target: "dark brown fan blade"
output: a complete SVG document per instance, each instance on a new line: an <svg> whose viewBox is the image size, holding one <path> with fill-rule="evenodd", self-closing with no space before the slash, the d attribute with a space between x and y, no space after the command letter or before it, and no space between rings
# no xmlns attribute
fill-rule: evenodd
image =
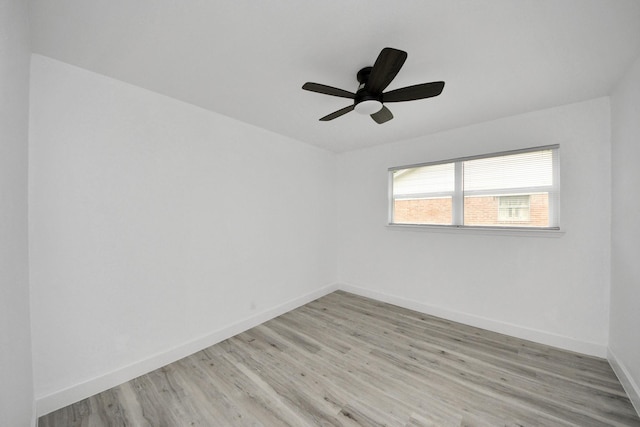
<svg viewBox="0 0 640 427"><path fill-rule="evenodd" d="M383 102L396 102L416 100L423 99L440 95L444 87L445 83L441 81L435 82L414 85L394 90L383 94Z"/></svg>
<svg viewBox="0 0 640 427"><path fill-rule="evenodd" d="M354 100L355 94L351 92L337 88L321 84L308 82L302 86L302 89L319 93L329 95L347 98Z"/></svg>
<svg viewBox="0 0 640 427"><path fill-rule="evenodd" d="M382 50L373 66L368 79L365 85L365 89L372 94L380 94L388 86L398 73L403 65L407 57L407 53L403 51L387 47Z"/></svg>
<svg viewBox="0 0 640 427"><path fill-rule="evenodd" d="M383 106L381 110L376 113L372 114L371 113L371 117L376 123L381 124L393 119L393 115L389 109L385 106Z"/></svg>
<svg viewBox="0 0 640 427"><path fill-rule="evenodd" d="M341 116L355 109L355 105L351 105L349 106L341 109L330 114L319 119L321 121L329 121Z"/></svg>

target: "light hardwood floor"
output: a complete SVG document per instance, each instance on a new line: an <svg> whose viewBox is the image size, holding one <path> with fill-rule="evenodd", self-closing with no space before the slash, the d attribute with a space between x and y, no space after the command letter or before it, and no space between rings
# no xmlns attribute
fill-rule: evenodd
<svg viewBox="0 0 640 427"><path fill-rule="evenodd" d="M459 324L343 292L335 292L225 341L143 376L40 418L39 427L112 426L496 426L640 426L640 420L607 361L562 350Z"/></svg>

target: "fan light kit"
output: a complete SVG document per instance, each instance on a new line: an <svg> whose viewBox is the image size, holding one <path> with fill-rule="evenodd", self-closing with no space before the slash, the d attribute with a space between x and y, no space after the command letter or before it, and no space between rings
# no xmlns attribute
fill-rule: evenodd
<svg viewBox="0 0 640 427"><path fill-rule="evenodd" d="M354 109L357 112L364 115L370 115L379 112L383 107L382 101L374 100L365 100L355 105Z"/></svg>
<svg viewBox="0 0 640 427"><path fill-rule="evenodd" d="M383 104L391 102L399 102L423 99L440 95L444 87L444 81L419 84L398 89L383 93L384 89L388 86L398 73L406 60L407 52L387 47L382 50L372 67L365 67L358 72L356 77L360 84L356 93L321 84L308 82L303 85L302 89L328 95L353 99L353 104L320 118L320 121L329 121L341 116L353 110L361 114L370 115L379 125L393 119L393 113Z"/></svg>

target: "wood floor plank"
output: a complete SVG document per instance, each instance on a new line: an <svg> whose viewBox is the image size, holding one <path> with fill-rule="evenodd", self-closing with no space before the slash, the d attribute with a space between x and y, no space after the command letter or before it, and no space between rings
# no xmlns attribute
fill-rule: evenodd
<svg viewBox="0 0 640 427"><path fill-rule="evenodd" d="M467 426L640 426L640 419L606 360L571 352L465 325L344 292L338 291L167 366L39 418L38 427L163 426L344 426L454 427Z"/></svg>
<svg viewBox="0 0 640 427"><path fill-rule="evenodd" d="M582 413L586 411L590 413L589 417L614 420L618 418L623 421L633 413L625 415L626 405L621 404L616 395L594 392L583 387L576 386L570 382L562 383L562 388L552 386L548 383L538 381L536 377L525 377L518 374L512 375L501 366L496 366L447 350L442 347L427 348L418 341L406 338L398 332L378 329L377 321L366 319L367 324L362 324L374 334L384 333L389 338L388 342L393 344L388 350L395 354L403 355L420 363L425 366L437 358L440 364L438 368L444 371L451 371L461 375L465 375L465 382L471 382L492 389L499 389L504 394L514 396L524 394L519 390L531 390L523 393L530 399L539 400L539 404L545 404L557 407L557 403L566 401L568 406L561 408L556 408L556 412L577 412L574 416L577 422L581 421ZM359 338L366 338L373 342L374 337L361 334ZM359 322L352 318L349 323L351 327ZM558 381L552 382L558 386ZM588 401L588 407L583 403ZM505 377L510 377L508 382ZM564 394L559 397L558 393Z"/></svg>
<svg viewBox="0 0 640 427"><path fill-rule="evenodd" d="M490 357L499 358L503 361L526 359L522 366L536 371L563 377L571 381L580 381L591 384L597 384L611 392L626 396L619 382L606 360L555 349L547 346L498 334L432 317L426 317L422 314L408 310L402 309L405 313L412 313L429 321L446 325L445 329L432 329L423 325L415 326L397 319L397 317L385 317L384 310L390 309L397 313L399 307L389 305L381 306L377 302L375 319L368 317L364 320L360 319L364 324L380 321L384 324L390 322L396 325L397 329L407 334L411 334L413 329L419 342L425 342L424 337L428 337L427 342L434 342L443 337L445 345L458 351L472 352L474 358L483 355ZM563 355L569 362L561 364L550 362L544 355L552 352ZM358 320L358 313L353 313L346 321L350 322ZM531 351L541 355L541 357L530 357ZM340 304L347 308L352 308L340 299ZM496 342L498 337L504 337L504 343ZM347 294L349 297L343 299L363 298ZM485 335L491 336L491 339L483 339ZM588 362L587 369L582 365ZM567 369L558 369L564 365ZM461 334L460 330L467 331ZM477 336L483 336L480 340ZM510 342L515 345L506 344ZM531 350L522 351L527 348Z"/></svg>
<svg viewBox="0 0 640 427"><path fill-rule="evenodd" d="M562 389L564 399L557 400L559 396L554 395L554 389L548 387L523 393L519 390L527 390L535 386L537 382L531 382L528 386L519 381L516 375L509 382L517 383L515 387L511 386L507 382L491 381L486 381L487 378L501 378L501 368L494 369L493 375L476 375L468 369L473 366L475 359L467 358L458 360L462 363L454 369L462 375L466 375L465 382L484 386L488 392L499 392L503 399L508 396L513 398L524 399L529 399L530 403L535 402L539 405L547 405L547 411L562 414L564 418L583 425L591 418L602 421L606 420L614 422L618 419L624 423L629 417L635 418L636 414L625 405L616 405L620 399L610 400L613 396L604 396L601 400L592 399L599 394L589 394L590 400L581 406L582 401L576 400L574 391ZM383 347L387 343L392 346L387 348L393 355L403 354L405 350L403 345L412 347L414 355L409 357L415 359L417 346L405 341L402 336L394 336L395 332L383 329L389 324L372 318L367 315L367 319L360 319L356 316L350 316L348 320L344 318L346 327L353 329L359 327L361 332L345 331L366 342L375 343L377 335L385 334L390 339L380 343ZM446 371L450 353L445 351L440 358L441 370ZM424 368L428 360L426 359L421 361ZM566 402L565 407L556 402ZM601 408L598 403L604 403L605 408ZM558 369L567 368L559 364ZM600 365L601 359L596 360ZM455 376L450 379L456 380ZM590 413L585 415L585 411Z"/></svg>

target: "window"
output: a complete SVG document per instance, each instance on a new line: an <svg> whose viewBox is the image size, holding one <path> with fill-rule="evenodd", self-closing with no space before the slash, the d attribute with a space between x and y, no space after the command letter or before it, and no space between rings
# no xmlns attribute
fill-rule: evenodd
<svg viewBox="0 0 640 427"><path fill-rule="evenodd" d="M465 226L482 227L509 227L558 229L559 177L558 145L531 149L394 168L390 168L390 224Z"/></svg>
<svg viewBox="0 0 640 427"><path fill-rule="evenodd" d="M498 221L507 221L526 222L530 221L530 195L517 195L515 196L499 196Z"/></svg>

